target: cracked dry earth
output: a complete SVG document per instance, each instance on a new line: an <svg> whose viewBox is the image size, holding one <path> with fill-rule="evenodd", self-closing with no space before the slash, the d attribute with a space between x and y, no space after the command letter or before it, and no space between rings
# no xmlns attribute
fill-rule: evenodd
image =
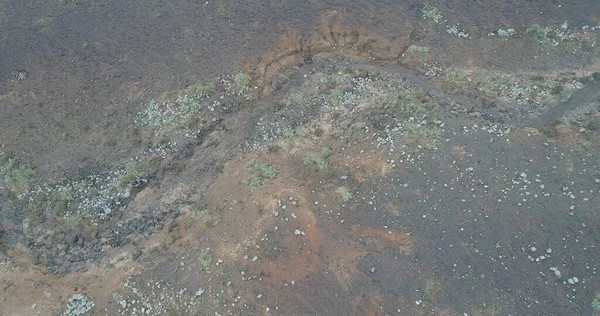
<svg viewBox="0 0 600 316"><path fill-rule="evenodd" d="M9 142L0 149L1 192L0 315L598 315L600 311L600 160L599 72L596 26L584 24L583 19L546 29L512 23L513 32L494 25L456 23L454 13L443 5L411 5L398 36L385 36L344 17L341 10L323 10L315 20L314 32L286 32L272 50L234 70L192 84L133 97L140 105L127 110L106 108L108 119L127 113L124 120L104 126L126 136L128 141L108 148L134 147L104 156L94 150L93 167L65 169L37 166ZM506 67L501 70L474 62L479 51L500 51L507 46L550 69ZM12 105L28 101L26 95L7 91L0 100ZM10 79L16 90L34 75L23 70ZM232 14L229 7L207 2L219 14ZM565 6L566 18L577 19L572 7ZM457 57L441 50L456 46ZM102 140L93 127L88 138Z"/></svg>

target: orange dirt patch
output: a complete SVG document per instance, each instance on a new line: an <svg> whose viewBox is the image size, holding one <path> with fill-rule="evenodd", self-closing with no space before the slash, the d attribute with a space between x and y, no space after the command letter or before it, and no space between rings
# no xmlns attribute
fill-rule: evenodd
<svg viewBox="0 0 600 316"><path fill-rule="evenodd" d="M288 250L275 258L262 261L260 265L260 269L267 273L267 280L276 286L282 286L291 280L300 280L316 269L317 265L321 259L319 253L323 241L324 235L317 227L317 220L312 210L308 207L308 203L304 198L294 194L294 190L283 190L278 192L277 196L295 196L300 203L300 207L294 210L297 217L296 221L300 229L305 235L290 235L283 238L282 243L282 248Z"/></svg>
<svg viewBox="0 0 600 316"><path fill-rule="evenodd" d="M365 228L354 225L351 228L352 231L360 233L366 236L376 238L383 241L389 245L395 248L402 254L406 255L410 254L413 250L415 246L415 242L414 238L409 235L405 233L399 233L387 232L380 230L372 228Z"/></svg>
<svg viewBox="0 0 600 316"><path fill-rule="evenodd" d="M393 167L384 160L380 155L370 156L360 157L351 163L352 169L357 180L361 181L378 176L383 176L393 170Z"/></svg>

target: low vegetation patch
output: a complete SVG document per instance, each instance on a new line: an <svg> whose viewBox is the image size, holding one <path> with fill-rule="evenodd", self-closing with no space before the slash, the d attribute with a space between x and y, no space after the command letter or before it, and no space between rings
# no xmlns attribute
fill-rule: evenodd
<svg viewBox="0 0 600 316"><path fill-rule="evenodd" d="M243 72L240 72L235 75L234 80L238 88L244 92L246 92L250 90L251 76Z"/></svg>
<svg viewBox="0 0 600 316"><path fill-rule="evenodd" d="M600 292L597 292L592 302L592 306L595 312L600 312Z"/></svg>
<svg viewBox="0 0 600 316"><path fill-rule="evenodd" d="M526 32L531 35L536 42L536 43L540 44L556 46L558 43L553 34L553 29L548 26L541 26L537 24L533 24Z"/></svg>
<svg viewBox="0 0 600 316"><path fill-rule="evenodd" d="M273 166L263 161L258 160L254 160L247 165L246 170L250 177L242 182L250 188L262 188L266 187L270 179L277 177L277 169Z"/></svg>
<svg viewBox="0 0 600 316"><path fill-rule="evenodd" d="M203 270L207 270L210 266L212 264L213 258L213 251L209 248L202 252L202 253L199 258L200 263L203 269Z"/></svg>
<svg viewBox="0 0 600 316"><path fill-rule="evenodd" d="M37 175L35 171L26 164L9 154L4 153L0 153L0 178L6 188L12 194L18 195L27 190L33 183Z"/></svg>
<svg viewBox="0 0 600 316"><path fill-rule="evenodd" d="M206 226L212 226L214 222L214 219L212 214L210 210L209 209L207 204L202 204L197 207L192 215L192 219L199 220L203 221Z"/></svg>
<svg viewBox="0 0 600 316"><path fill-rule="evenodd" d="M425 92L416 92L408 90L400 90L389 94L386 98L382 100L381 105L387 112L403 115L414 115L423 114L434 110L437 108L437 104L431 100Z"/></svg>
<svg viewBox="0 0 600 316"><path fill-rule="evenodd" d="M423 18L430 21L437 23L440 23L442 19L442 16L439 9L433 6L429 5L426 5L422 8L421 13Z"/></svg>
<svg viewBox="0 0 600 316"><path fill-rule="evenodd" d="M565 86L559 85L552 89L551 94L557 97L558 101L562 103L563 102L567 102L565 101L569 100L572 95L572 92L568 90Z"/></svg>
<svg viewBox="0 0 600 316"><path fill-rule="evenodd" d="M128 164L124 173L117 179L116 186L119 189L124 189L130 186L136 187L140 184L147 181L148 173L147 166L142 163L131 163Z"/></svg>
<svg viewBox="0 0 600 316"><path fill-rule="evenodd" d="M321 78L321 82L325 84L326 88L330 89L334 89L342 85L346 84L349 80L344 74L340 73L336 73L334 74L328 74Z"/></svg>
<svg viewBox="0 0 600 316"><path fill-rule="evenodd" d="M423 46L414 45L410 45L407 50L407 52L412 53L421 53L426 54L424 53L429 53L430 51L429 47Z"/></svg>
<svg viewBox="0 0 600 316"><path fill-rule="evenodd" d="M441 145L442 141L442 133L440 128L436 126L430 126L410 122L412 123L407 123L404 127L404 139L407 145L411 148L416 150L425 149L436 149Z"/></svg>
<svg viewBox="0 0 600 316"><path fill-rule="evenodd" d="M328 147L324 147L320 152L312 153L307 156L303 159L304 164L317 166L319 169L323 170L328 168L330 164L331 149Z"/></svg>
<svg viewBox="0 0 600 316"><path fill-rule="evenodd" d="M207 96L211 95L214 91L215 89L215 85L211 82L207 82L209 83L202 83L194 85L188 87L184 92L189 95L201 97L202 96Z"/></svg>
<svg viewBox="0 0 600 316"><path fill-rule="evenodd" d="M347 202L354 197L351 191L348 187L344 186L337 188L337 191L340 195L343 202Z"/></svg>
<svg viewBox="0 0 600 316"><path fill-rule="evenodd" d="M291 94L290 94L286 103L288 104L286 105L297 105L303 103L305 98L303 93L293 93Z"/></svg>

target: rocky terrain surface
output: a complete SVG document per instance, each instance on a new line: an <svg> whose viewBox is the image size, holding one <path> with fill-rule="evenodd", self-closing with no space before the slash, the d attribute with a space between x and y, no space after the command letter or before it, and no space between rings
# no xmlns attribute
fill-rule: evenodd
<svg viewBox="0 0 600 316"><path fill-rule="evenodd" d="M599 4L580 0L568 4L526 2L443 2L263 1L244 3L222 1L128 2L74 0L24 4L3 0L0 15L0 97L0 315L600 315L600 123Z"/></svg>

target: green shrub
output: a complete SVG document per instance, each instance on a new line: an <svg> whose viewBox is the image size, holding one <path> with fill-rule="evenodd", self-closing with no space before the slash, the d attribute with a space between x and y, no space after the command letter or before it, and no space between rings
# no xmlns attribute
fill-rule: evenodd
<svg viewBox="0 0 600 316"><path fill-rule="evenodd" d="M213 93L215 89L215 85L211 82L207 82L209 83L203 83L196 85L191 86L186 89L185 92L186 94L194 96L208 96Z"/></svg>
<svg viewBox="0 0 600 316"><path fill-rule="evenodd" d="M132 162L128 164L124 173L119 176L115 185L119 189L124 189L130 186L136 184L133 182L139 181L143 181L148 175L147 167L145 164Z"/></svg>
<svg viewBox="0 0 600 316"><path fill-rule="evenodd" d="M594 297L591 304L595 312L600 312L600 292L597 292Z"/></svg>
<svg viewBox="0 0 600 316"><path fill-rule="evenodd" d="M342 74L339 74L335 73L337 74L328 74L321 78L321 82L325 84L327 89L333 89L338 87L348 82L348 78Z"/></svg>
<svg viewBox="0 0 600 316"><path fill-rule="evenodd" d="M353 195L351 191L348 187L344 186L337 188L337 191L340 195L343 202L346 202L353 198Z"/></svg>
<svg viewBox="0 0 600 316"><path fill-rule="evenodd" d="M430 50L429 47L423 46L414 45L411 45L407 48L407 52L412 53L422 53L424 54L429 53Z"/></svg>
<svg viewBox="0 0 600 316"><path fill-rule="evenodd" d="M250 75L247 74L243 72L240 72L235 75L234 80L239 89L240 89L245 92L249 90L250 88L251 79Z"/></svg>
<svg viewBox="0 0 600 316"><path fill-rule="evenodd" d="M293 93L289 95L287 103L289 105L296 105L300 104L304 102L304 94L300 93Z"/></svg>
<svg viewBox="0 0 600 316"><path fill-rule="evenodd" d="M467 73L463 71L455 69L451 69L447 71L447 78L451 81L456 83L465 81L467 78Z"/></svg>
<svg viewBox="0 0 600 316"><path fill-rule="evenodd" d="M544 27L537 24L533 24L527 31L528 34L532 35L535 41L539 44L543 44L555 46L559 44L558 43L554 36L551 33L553 32L552 28L548 26Z"/></svg>
<svg viewBox="0 0 600 316"><path fill-rule="evenodd" d="M342 91L336 89L332 89L328 94L329 98L330 99L332 104L338 105L342 102L343 98L343 94Z"/></svg>
<svg viewBox="0 0 600 316"><path fill-rule="evenodd" d="M394 112L394 113L402 115L414 115L426 113L436 109L437 105L436 103L430 100L426 93L422 92L415 92L408 90L400 90L391 93L386 96L386 98L381 101L381 105L385 110Z"/></svg>
<svg viewBox="0 0 600 316"><path fill-rule="evenodd" d="M428 20L437 23L441 22L442 16L439 9L433 6L429 5L426 5L421 9L422 17Z"/></svg>
<svg viewBox="0 0 600 316"><path fill-rule="evenodd" d="M415 123L407 123L404 127L404 139L407 145L413 149L417 150L424 149L435 149L442 144L442 133L440 128L436 126L428 126Z"/></svg>
<svg viewBox="0 0 600 316"><path fill-rule="evenodd" d="M572 92L570 91L565 87L561 85L558 85L551 90L551 94L557 97L558 101L561 102L565 102L570 99L571 95L572 97Z"/></svg>
<svg viewBox="0 0 600 316"><path fill-rule="evenodd" d="M192 215L192 218L196 220L202 220L206 226L212 226L214 219L211 212L210 211L207 204L200 204L202 205L198 205L198 206Z"/></svg>
<svg viewBox="0 0 600 316"><path fill-rule="evenodd" d="M586 129L590 130L591 131L596 131L600 130L600 117L596 117L594 118L586 124Z"/></svg>
<svg viewBox="0 0 600 316"><path fill-rule="evenodd" d="M199 258L200 263L203 269L204 270L208 269L212 263L213 259L213 251L210 249L205 249L207 250L203 251Z"/></svg>
<svg viewBox="0 0 600 316"><path fill-rule="evenodd" d="M328 168L330 164L331 149L328 147L324 147L320 152L312 153L305 157L303 161L305 165L306 164L316 165L319 169L323 170Z"/></svg>
<svg viewBox="0 0 600 316"><path fill-rule="evenodd" d="M10 193L18 195L29 189L37 176L37 173L27 165L11 155L3 153L4 154L0 154L0 177L3 182Z"/></svg>
<svg viewBox="0 0 600 316"><path fill-rule="evenodd" d="M269 181L277 176L277 169L273 166L265 162L257 160L254 160L247 165L246 170L250 177L242 182L250 188L261 188L266 187Z"/></svg>

